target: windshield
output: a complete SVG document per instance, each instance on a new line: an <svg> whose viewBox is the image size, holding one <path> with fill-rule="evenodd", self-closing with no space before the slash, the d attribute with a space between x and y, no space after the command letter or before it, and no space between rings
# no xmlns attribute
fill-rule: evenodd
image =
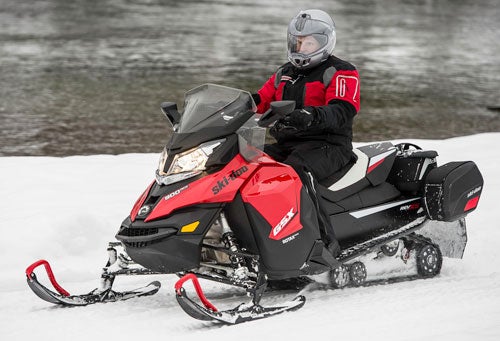
<svg viewBox="0 0 500 341"><path fill-rule="evenodd" d="M185 97L184 110L177 131L179 133L190 133L197 132L204 128L223 128L244 116L248 115L249 110L255 112L256 108L255 104L250 93L242 90L211 84L204 84L187 92Z"/></svg>

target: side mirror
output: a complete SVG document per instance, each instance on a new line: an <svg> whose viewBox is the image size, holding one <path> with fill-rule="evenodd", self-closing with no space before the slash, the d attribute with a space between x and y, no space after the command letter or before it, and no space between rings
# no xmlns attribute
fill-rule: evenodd
<svg viewBox="0 0 500 341"><path fill-rule="evenodd" d="M270 109L263 114L258 123L259 127L267 127L279 119L283 117L292 112L295 108L296 102L288 100L286 101L275 101L270 103Z"/></svg>
<svg viewBox="0 0 500 341"><path fill-rule="evenodd" d="M163 113L172 124L174 126L180 122L181 115L178 111L177 104L173 102L162 102L160 106Z"/></svg>

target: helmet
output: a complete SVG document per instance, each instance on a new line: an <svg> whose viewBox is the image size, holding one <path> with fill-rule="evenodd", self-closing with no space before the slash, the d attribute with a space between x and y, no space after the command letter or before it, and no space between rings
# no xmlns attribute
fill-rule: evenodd
<svg viewBox="0 0 500 341"><path fill-rule="evenodd" d="M296 68L305 69L315 66L326 60L332 53L335 46L336 40L335 24L330 16L322 10L310 9L298 13L290 22L288 28L288 59Z"/></svg>

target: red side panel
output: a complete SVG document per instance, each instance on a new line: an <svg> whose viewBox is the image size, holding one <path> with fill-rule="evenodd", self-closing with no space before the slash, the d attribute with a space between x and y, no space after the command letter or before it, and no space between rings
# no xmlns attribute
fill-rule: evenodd
<svg viewBox="0 0 500 341"><path fill-rule="evenodd" d="M194 182L190 183L179 192L175 192L164 197L160 201L149 215L145 221L146 222L169 215L174 210L191 205L207 203L219 203L232 201L240 188L260 165L253 163L248 163L239 155L238 155L219 172L206 176Z"/></svg>
<svg viewBox="0 0 500 341"><path fill-rule="evenodd" d="M300 193L302 185L300 180L293 168L279 163L276 163L270 167L262 167L256 171L252 179L245 184L241 191L243 201L252 205L266 220L272 226L269 238L275 240L280 240L302 229L300 221Z"/></svg>

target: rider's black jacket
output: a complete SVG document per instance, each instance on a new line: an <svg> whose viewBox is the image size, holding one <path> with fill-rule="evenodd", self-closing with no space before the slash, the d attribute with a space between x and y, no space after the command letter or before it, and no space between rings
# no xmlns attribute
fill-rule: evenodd
<svg viewBox="0 0 500 341"><path fill-rule="evenodd" d="M315 114L315 118L311 126L297 130L283 129L283 122L278 122L271 130L271 134L277 139L278 143L286 143L287 145L291 142L299 143L307 141L323 141L329 144L352 149L352 132L353 118L359 110L360 93L359 88L359 74L353 65L334 56L330 56L326 61L315 67L303 70L295 68L291 63L287 63L280 67L269 79L258 92L258 96L254 96L258 105L258 112L263 113L269 108L270 102L278 100L296 100L296 108L303 108Z"/></svg>

